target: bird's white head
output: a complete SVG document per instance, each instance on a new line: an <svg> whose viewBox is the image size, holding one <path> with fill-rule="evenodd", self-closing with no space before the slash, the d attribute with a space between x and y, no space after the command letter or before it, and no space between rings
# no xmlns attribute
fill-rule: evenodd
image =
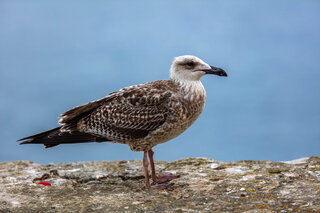
<svg viewBox="0 0 320 213"><path fill-rule="evenodd" d="M223 69L214 67L209 65L199 58L195 56L189 55L185 55L183 56L179 56L175 58L171 66L170 73L170 79L180 81L199 81L201 77L207 74L213 74L221 76L227 76L226 72Z"/></svg>

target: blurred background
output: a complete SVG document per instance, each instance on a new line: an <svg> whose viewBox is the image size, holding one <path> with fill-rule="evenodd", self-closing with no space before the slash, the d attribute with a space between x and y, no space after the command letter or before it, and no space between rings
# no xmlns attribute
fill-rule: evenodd
<svg viewBox="0 0 320 213"><path fill-rule="evenodd" d="M244 0L225 1L193 0L174 1L168 0L155 2L145 1L47 1L23 1L1 0L0 8L0 161L31 160L39 163L102 160L117 160L142 159L142 153L130 151L127 145L104 143L93 143L70 145L61 145L47 150L41 145L18 145L16 140L57 126L57 115L73 107L102 97L113 91L129 85L168 78L170 65L174 57L187 54L196 55L211 65L224 68L230 77L205 76L202 80L207 92L207 103L203 113L193 126L177 138L155 147L155 159L171 161L186 157L207 157L225 161L243 160L247 159L280 161L320 154L320 1L286 0L281 1L271 0L258 1Z"/></svg>

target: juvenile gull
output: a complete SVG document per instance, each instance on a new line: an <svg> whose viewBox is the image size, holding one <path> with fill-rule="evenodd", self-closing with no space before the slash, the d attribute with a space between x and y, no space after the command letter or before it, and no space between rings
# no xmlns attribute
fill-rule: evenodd
<svg viewBox="0 0 320 213"><path fill-rule="evenodd" d="M105 142L120 143L129 145L131 150L136 151L143 151L143 162L145 177L145 187L148 189L164 189L172 184L164 184L180 176L177 175L156 175L153 158L154 153L152 149L155 145L166 142L178 136L194 123L201 113L205 105L206 97L205 89L200 81L201 77L207 74L212 74L222 76L227 76L226 72L222 69L211 66L195 56L186 55L177 57L173 61L170 70L170 79L151 82L127 87L111 93L103 98L98 100L81 105L63 113L60 117L59 123L61 126L38 134L21 139L21 144L43 144L47 148L62 144L68 144L88 142ZM148 168L148 156L150 160L151 172L151 178L157 185L150 186Z"/></svg>

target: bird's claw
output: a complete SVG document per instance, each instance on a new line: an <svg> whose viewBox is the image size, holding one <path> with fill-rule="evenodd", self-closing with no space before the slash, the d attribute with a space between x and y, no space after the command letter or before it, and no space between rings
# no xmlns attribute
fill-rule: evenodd
<svg viewBox="0 0 320 213"><path fill-rule="evenodd" d="M164 174L160 175L156 176L157 177L153 179L153 183L154 182L159 184L168 182L172 180L180 177L180 175Z"/></svg>

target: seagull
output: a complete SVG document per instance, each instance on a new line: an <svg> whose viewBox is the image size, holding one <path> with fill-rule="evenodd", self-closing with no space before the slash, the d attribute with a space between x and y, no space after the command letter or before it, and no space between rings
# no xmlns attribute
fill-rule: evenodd
<svg viewBox="0 0 320 213"><path fill-rule="evenodd" d="M47 148L53 147L62 144L69 144L89 142L106 142L127 144L132 151L143 151L143 163L145 179L145 188L149 190L158 190L165 189L172 185L167 182L179 177L179 175L167 174L156 175L153 156L154 154L152 148L157 145L168 141L178 136L194 123L202 112L204 108L206 100L206 92L200 80L202 76L209 74L227 77L227 73L223 69L211 66L206 63L198 57L190 55L183 56L175 57L170 69L170 79L154 81L127 87L111 93L101 99L80 105L61 114L59 122L60 126L44 132L20 139L21 144L42 144ZM151 185L149 181L149 161L150 159L151 177L154 183Z"/></svg>

